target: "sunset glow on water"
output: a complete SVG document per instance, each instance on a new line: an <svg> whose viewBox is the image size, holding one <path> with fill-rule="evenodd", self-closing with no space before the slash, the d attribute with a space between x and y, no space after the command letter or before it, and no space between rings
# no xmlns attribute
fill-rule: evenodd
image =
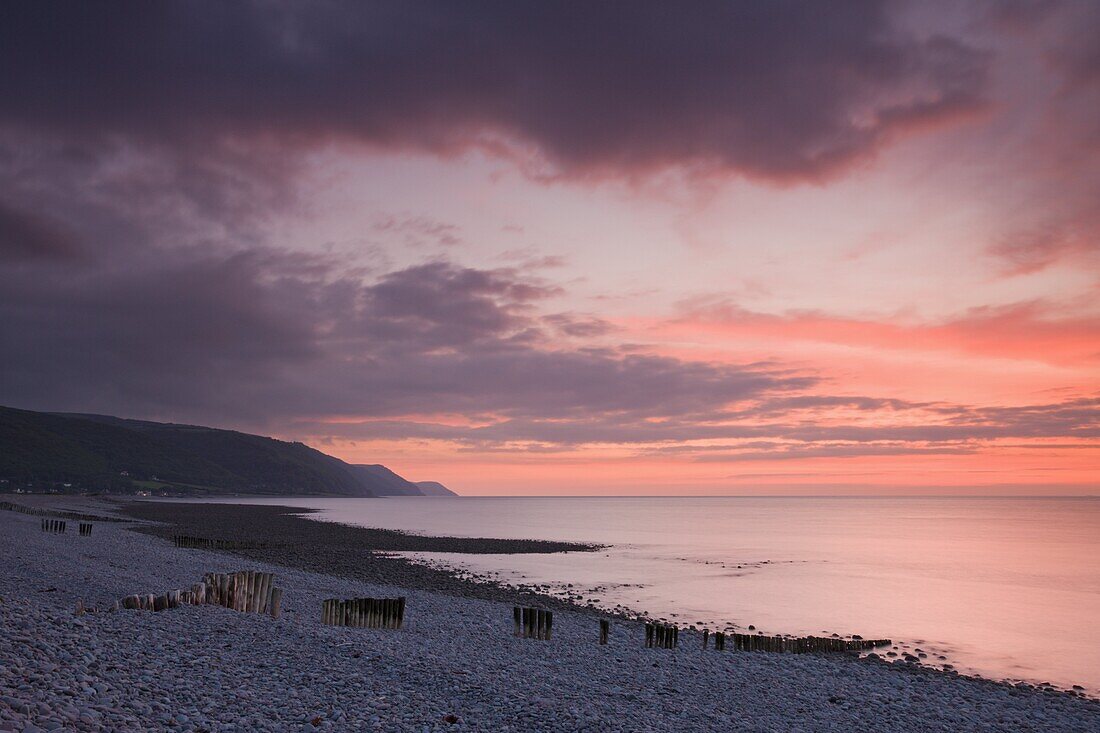
<svg viewBox="0 0 1100 733"><path fill-rule="evenodd" d="M753 498L643 498L279 499L251 501L321 508L317 519L430 534L566 540L609 544L607 551L553 555L443 555L417 556L482 573L499 573L499 579L515 584L548 584L560 590L568 584L606 609L620 605L681 624L700 623L718 631L731 622L744 630L750 623L766 633L819 634L823 631L893 639L928 652L927 664L944 665L992 678L1048 682L1067 688L1077 684L1100 693L1100 638L1095 622L1100 612L1100 498Z"/></svg>

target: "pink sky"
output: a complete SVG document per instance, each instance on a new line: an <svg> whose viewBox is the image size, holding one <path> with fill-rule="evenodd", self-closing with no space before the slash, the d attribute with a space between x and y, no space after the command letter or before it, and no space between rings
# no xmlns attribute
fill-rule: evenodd
<svg viewBox="0 0 1100 733"><path fill-rule="evenodd" d="M229 46L193 17L148 18L149 46L84 37L81 25L28 60L37 73L0 86L11 103L0 111L0 258L7 362L0 402L20 407L95 412L232 427L302 441L352 462L383 463L413 480L436 479L464 494L1098 493L1100 478L1100 19L1092 3L1015 4L868 2L820 11L809 5L762 10L690 4L668 18L650 9L619 16L589 7L582 35L551 8L468 11L408 6L284 19L297 35L272 37L246 9L226 24L247 30ZM131 86L112 70L137 66L153 81ZM212 61L192 71L191 47L205 49ZM426 28L446 28L453 44L435 43ZM393 45L366 31L392 23ZM82 49L99 60L88 68L74 60ZM69 95L40 92L72 84Z"/></svg>

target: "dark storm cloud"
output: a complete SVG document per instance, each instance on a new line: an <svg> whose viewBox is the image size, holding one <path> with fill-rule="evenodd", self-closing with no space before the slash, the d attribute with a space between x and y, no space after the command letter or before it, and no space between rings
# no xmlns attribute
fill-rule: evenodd
<svg viewBox="0 0 1100 733"><path fill-rule="evenodd" d="M557 349L545 334L531 305L556 293L557 288L514 269L476 270L438 261L393 272L367 283L341 274L338 265L316 257L253 250L223 255L212 248L178 249L131 262L124 271L106 264L75 268L0 269L0 349L12 357L0 361L0 404L232 423L254 427L317 416L394 416L440 412L586 421L594 415L664 416L696 412L747 397L809 386L813 381L757 368L720 365L596 349Z"/></svg>
<svg viewBox="0 0 1100 733"><path fill-rule="evenodd" d="M306 145L337 139L382 146L446 152L472 145L530 145L564 173L620 173L678 164L730 170L772 179L818 178L872 152L893 134L981 108L987 56L955 39L918 36L894 25L890 3L868 0L829 4L770 0L759 2L616 3L417 2L41 3L5 4L0 25L0 125L85 140L131 139L145 145L171 145L201 155L212 144L271 141Z"/></svg>
<svg viewBox="0 0 1100 733"><path fill-rule="evenodd" d="M47 259L67 259L76 255L79 249L68 235L53 224L34 214L11 207L0 200L0 264L13 261Z"/></svg>

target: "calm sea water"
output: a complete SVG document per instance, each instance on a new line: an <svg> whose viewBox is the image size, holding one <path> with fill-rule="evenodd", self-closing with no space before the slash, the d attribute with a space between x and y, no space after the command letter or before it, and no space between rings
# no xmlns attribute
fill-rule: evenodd
<svg viewBox="0 0 1100 733"><path fill-rule="evenodd" d="M420 555L423 560L441 561L478 572L497 572L506 582L572 585L608 608L618 604L684 623L754 625L765 632L815 634L826 631L903 640L929 653L929 662L951 663L961 670L989 677L1082 686L1096 694L1100 686L1100 498L762 498L738 497L676 498L485 498L289 499L255 501L321 508L319 519L432 534L585 541L612 545L605 552L552 555Z"/></svg>

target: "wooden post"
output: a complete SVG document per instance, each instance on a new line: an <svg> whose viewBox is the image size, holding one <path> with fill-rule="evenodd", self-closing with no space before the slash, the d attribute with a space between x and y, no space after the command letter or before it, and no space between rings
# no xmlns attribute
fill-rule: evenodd
<svg viewBox="0 0 1100 733"><path fill-rule="evenodd" d="M513 635L517 637L521 636L522 614L522 609L516 605L513 609Z"/></svg>
<svg viewBox="0 0 1100 733"><path fill-rule="evenodd" d="M399 597L398 602L398 609L397 628L402 630L403 626L406 603L406 597Z"/></svg>
<svg viewBox="0 0 1100 733"><path fill-rule="evenodd" d="M704 651L708 649L709 633L709 629L704 629L702 639L702 648Z"/></svg>
<svg viewBox="0 0 1100 733"><path fill-rule="evenodd" d="M553 612L548 610L545 613L544 640L551 640L552 629L553 625Z"/></svg>
<svg viewBox="0 0 1100 733"><path fill-rule="evenodd" d="M654 625L647 623L645 626L645 648L651 648L654 646L655 632Z"/></svg>
<svg viewBox="0 0 1100 733"><path fill-rule="evenodd" d="M271 592L271 598L269 607L270 613L273 619L278 619L281 612L281 601L283 592L281 588L276 587L272 587Z"/></svg>
<svg viewBox="0 0 1100 733"><path fill-rule="evenodd" d="M600 632L599 630L599 645L607 645L608 641L610 622L604 618L599 621Z"/></svg>
<svg viewBox="0 0 1100 733"><path fill-rule="evenodd" d="M260 577L259 592L256 605L258 613L266 613L272 577L272 573L260 573Z"/></svg>

